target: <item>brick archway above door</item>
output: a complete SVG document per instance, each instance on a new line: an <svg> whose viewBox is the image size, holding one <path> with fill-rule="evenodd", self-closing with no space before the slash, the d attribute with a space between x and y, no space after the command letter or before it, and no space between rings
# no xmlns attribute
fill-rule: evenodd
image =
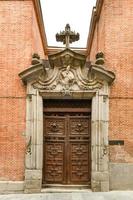
<svg viewBox="0 0 133 200"><path fill-rule="evenodd" d="M93 191L109 191L109 180L108 157L108 126L109 98L108 100L109 92L109 87L115 78L114 73L107 70L104 64L104 58L103 53L98 53L96 56L96 60L94 64L87 62L85 55L79 54L67 48L63 51L49 56L49 60L41 60L38 55L34 54L31 67L20 73L19 75L22 80L27 86L27 113L26 126L27 148L26 158L25 175L25 192L40 192L42 185L42 174L43 142L43 99L92 99L91 136L92 134L91 143L91 156L92 160L91 167L91 187Z"/></svg>

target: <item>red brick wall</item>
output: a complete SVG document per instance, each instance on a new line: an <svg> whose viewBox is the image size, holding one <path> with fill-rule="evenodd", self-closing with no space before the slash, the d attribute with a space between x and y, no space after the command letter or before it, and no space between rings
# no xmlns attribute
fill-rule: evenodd
<svg viewBox="0 0 133 200"><path fill-rule="evenodd" d="M113 71L116 75L116 79L114 83L111 87L110 102L110 111L109 116L110 114L109 129L109 139L121 139L125 141L125 145L123 147L119 147L119 152L118 147L114 146L110 146L110 161L115 162L133 162L133 121L132 123L133 117L133 55L133 25L132 27L133 19L133 1L125 0L104 0L104 2L101 14L105 19L101 18L104 24L101 26L102 21L99 21L99 30L101 29L101 37L98 31L98 50L103 51L105 55L106 65L108 69ZM92 45L91 51L94 55L93 49L95 49L95 45ZM91 52L90 60L93 57Z"/></svg>
<svg viewBox="0 0 133 200"><path fill-rule="evenodd" d="M94 61L95 60L95 56L98 51L100 51L104 52L105 46L105 16L104 7L103 5L101 12L101 14L96 25L93 38L92 41L92 45L89 57L90 57L91 61Z"/></svg>
<svg viewBox="0 0 133 200"><path fill-rule="evenodd" d="M18 73L22 71L30 65L31 61L31 57L33 52L37 52L43 57L44 55L41 42L39 31L36 20L32 1L0 1L0 113L1 111L0 118L0 180L23 180L24 176L24 170L25 144L25 117L26 95L26 89L23 85L18 76Z"/></svg>
<svg viewBox="0 0 133 200"><path fill-rule="evenodd" d="M102 8L100 16L98 21L100 21L97 23L98 29L97 33L98 31L98 35L97 38L98 36L97 40L98 46L97 44L98 48L98 51L100 51L104 52L105 50L105 11L104 13L105 8L103 5Z"/></svg>
<svg viewBox="0 0 133 200"><path fill-rule="evenodd" d="M95 56L97 51L98 53L98 42L97 44L98 38L98 24L96 24L95 30L92 42L92 46L90 54L90 59L91 61L95 61Z"/></svg>
<svg viewBox="0 0 133 200"><path fill-rule="evenodd" d="M32 15L33 13L32 20L32 54L36 52L37 53L39 54L41 58L45 58L46 57L47 59L47 56L44 55L43 47L42 45L42 41L40 36L40 32L39 32L36 16L36 14L33 8L32 10Z"/></svg>

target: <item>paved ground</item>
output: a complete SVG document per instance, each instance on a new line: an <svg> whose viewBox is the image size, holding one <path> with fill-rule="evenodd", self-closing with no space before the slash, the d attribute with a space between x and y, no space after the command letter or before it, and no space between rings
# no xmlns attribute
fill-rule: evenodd
<svg viewBox="0 0 133 200"><path fill-rule="evenodd" d="M133 200L133 192L122 192L117 191L117 192L99 193L86 192L82 192L64 193L53 193L29 194L22 194L12 195L14 194L8 195L0 195L0 200Z"/></svg>

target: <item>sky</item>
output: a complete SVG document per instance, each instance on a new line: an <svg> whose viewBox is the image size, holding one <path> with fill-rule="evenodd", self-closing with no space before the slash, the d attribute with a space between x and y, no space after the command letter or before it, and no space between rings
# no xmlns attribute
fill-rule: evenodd
<svg viewBox="0 0 133 200"><path fill-rule="evenodd" d="M80 35L80 40L70 45L72 47L78 47L82 48L86 47L89 30L91 15L93 6L95 6L96 2L96 0L41 0L41 4L44 22L45 29L47 38L48 46L59 46L60 48L64 44L60 42L56 42L55 34L60 32L64 30L67 23L69 23L71 27L71 30L79 33Z"/></svg>

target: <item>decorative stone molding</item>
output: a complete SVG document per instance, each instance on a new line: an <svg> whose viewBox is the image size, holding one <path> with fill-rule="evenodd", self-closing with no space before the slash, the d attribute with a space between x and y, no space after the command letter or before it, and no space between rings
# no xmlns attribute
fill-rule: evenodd
<svg viewBox="0 0 133 200"><path fill-rule="evenodd" d="M112 72L105 70L104 65L103 67L104 61L103 55L104 54L100 53L96 55L96 60L95 64L90 64L89 67L87 62L86 64L85 56L72 51L69 49L65 49L65 50L59 53L49 56L49 62L45 60L40 60L37 54L33 56L32 64L34 64L28 69L19 74L25 84L29 80L34 82L32 84L35 89L38 89L40 93L47 93L51 91L55 93L62 93L62 95L72 95L72 93L77 92L82 92L90 90L94 90L95 91L98 89L102 88L104 84L103 82L105 81L109 83L109 84L112 83L115 77L113 72Z"/></svg>
<svg viewBox="0 0 133 200"><path fill-rule="evenodd" d="M43 155L43 99L73 99L71 98L80 99L92 99L92 105L91 134L91 145L92 171L91 186L93 191L109 191L109 167L108 138L109 106L109 87L114 80L115 76L113 72L108 71L104 65L104 58L103 53L96 54L96 60L94 64L86 62L86 57L71 50L67 48L61 52L54 54L49 56L49 60L41 60L37 55L33 55L32 66L19 74L20 77L24 83L27 84L27 107L26 130L28 149L26 156L25 183L24 187L26 192L41 192L42 176L42 171L43 163L42 165Z"/></svg>

